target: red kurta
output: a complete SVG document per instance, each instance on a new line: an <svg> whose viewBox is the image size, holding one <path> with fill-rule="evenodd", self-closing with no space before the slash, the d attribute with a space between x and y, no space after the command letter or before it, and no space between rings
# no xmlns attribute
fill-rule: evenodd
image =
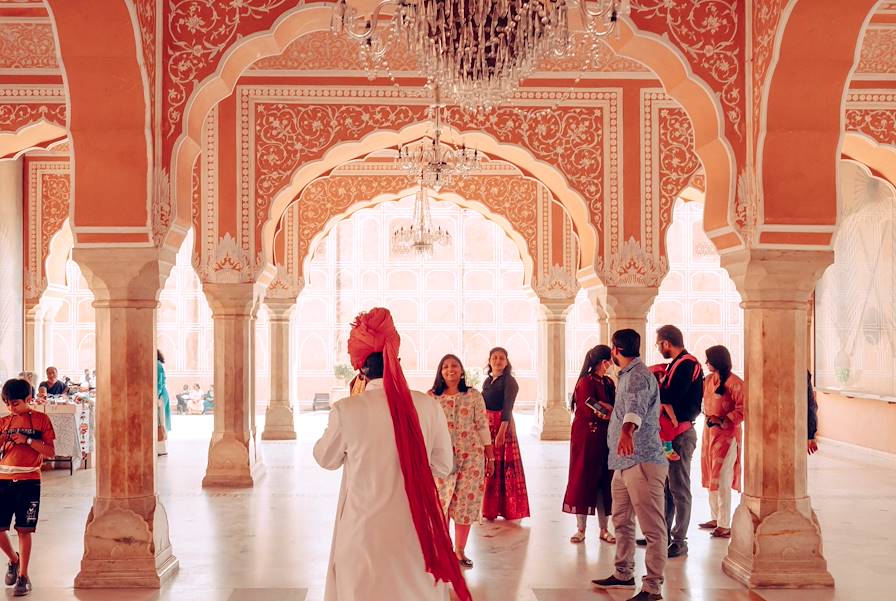
<svg viewBox="0 0 896 601"><path fill-rule="evenodd" d="M584 403L590 398L613 405L615 401L615 387L611 378L592 375L578 380L574 392L575 413L571 429L569 473L567 487L562 510L567 513L594 515L596 510L599 491L601 496L606 516L611 514L611 483L614 471L608 469L608 454L607 433L608 421L597 416L593 410Z"/></svg>
<svg viewBox="0 0 896 601"><path fill-rule="evenodd" d="M706 416L726 417L725 427L704 427L704 432L701 456L702 486L711 491L718 490L722 465L727 454L732 440L737 442L737 457L735 461L732 489L741 491L742 425L744 418L745 386L738 376L731 374L726 381L724 395L716 394L719 383L719 374L713 373L705 378L703 402Z"/></svg>

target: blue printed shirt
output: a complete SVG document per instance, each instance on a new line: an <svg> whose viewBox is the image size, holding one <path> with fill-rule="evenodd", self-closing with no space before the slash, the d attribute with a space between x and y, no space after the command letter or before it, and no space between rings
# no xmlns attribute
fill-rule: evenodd
<svg viewBox="0 0 896 601"><path fill-rule="evenodd" d="M639 358L635 358L630 364L620 371L614 407L608 429L608 444L609 448L608 467L614 470L624 470L641 463L667 464L659 433L660 398L658 385L655 377ZM637 427L633 434L634 452L631 456L619 456L617 450L623 423L634 423Z"/></svg>

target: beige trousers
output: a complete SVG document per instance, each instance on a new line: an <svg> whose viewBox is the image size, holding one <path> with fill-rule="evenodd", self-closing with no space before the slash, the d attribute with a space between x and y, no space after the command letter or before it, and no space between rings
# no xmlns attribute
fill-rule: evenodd
<svg viewBox="0 0 896 601"><path fill-rule="evenodd" d="M728 452L723 461L719 479L719 487L717 491L709 491L709 502L712 520L716 521L718 527L730 529L731 525L731 492L734 479L734 468L738 453L737 441L732 439Z"/></svg>
<svg viewBox="0 0 896 601"><path fill-rule="evenodd" d="M635 545L635 520L636 516L647 541L645 560L647 574L642 578L642 590L650 593L661 594L664 569L668 553L667 528L665 516L665 497L664 486L668 471L668 464L641 463L625 470L616 470L612 483L612 515L617 541L615 564L615 576L625 581L633 577Z"/></svg>

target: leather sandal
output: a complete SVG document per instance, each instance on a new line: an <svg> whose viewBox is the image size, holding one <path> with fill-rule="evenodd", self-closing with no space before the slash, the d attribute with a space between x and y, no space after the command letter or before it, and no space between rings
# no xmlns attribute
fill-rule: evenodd
<svg viewBox="0 0 896 601"><path fill-rule="evenodd" d="M570 538L570 543L577 543L575 544L581 543L585 541L585 531L579 530Z"/></svg>

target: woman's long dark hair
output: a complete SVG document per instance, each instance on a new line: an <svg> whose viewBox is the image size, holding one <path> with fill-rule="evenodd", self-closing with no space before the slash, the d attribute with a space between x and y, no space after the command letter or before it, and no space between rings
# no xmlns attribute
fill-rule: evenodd
<svg viewBox="0 0 896 601"><path fill-rule="evenodd" d="M163 355L160 350L157 349L157 361L158 361L164 364L165 362L164 356Z"/></svg>
<svg viewBox="0 0 896 601"><path fill-rule="evenodd" d="M503 375L511 375L512 371L512 366L509 360L509 356L507 350L503 347L498 346L493 348L488 353L489 360L493 354L497 352L504 354L507 359L507 364L502 374ZM490 361L488 361L485 367L486 373L490 376L492 375L492 371Z"/></svg>
<svg viewBox="0 0 896 601"><path fill-rule="evenodd" d="M587 352L579 375L579 380L592 374L598 365L605 361L611 361L611 350L609 346L600 344L592 348ZM575 398L574 395L570 402L570 409L575 411Z"/></svg>
<svg viewBox="0 0 896 601"><path fill-rule="evenodd" d="M461 370L461 377L458 386L458 390L462 393L466 393L469 389L465 379L465 370L461 361L460 358L453 354L446 354L439 362L432 390L436 396L442 395L447 387L447 385L442 375L442 369L445 362L450 359L457 361Z"/></svg>
<svg viewBox="0 0 896 601"><path fill-rule="evenodd" d="M724 394L726 389L725 384L731 373L732 366L732 362L729 350L724 346L718 345L707 348L705 352L707 362L715 368L719 375L720 383L715 392L720 395Z"/></svg>

